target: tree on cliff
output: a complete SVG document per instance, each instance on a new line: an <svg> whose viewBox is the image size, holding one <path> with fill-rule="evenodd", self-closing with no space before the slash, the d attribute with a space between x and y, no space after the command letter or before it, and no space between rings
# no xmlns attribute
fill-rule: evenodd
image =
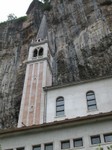
<svg viewBox="0 0 112 150"><path fill-rule="evenodd" d="M44 10L47 10L48 11L52 8L50 4L50 0L42 0L42 1L44 4Z"/></svg>
<svg viewBox="0 0 112 150"><path fill-rule="evenodd" d="M16 14L9 14L8 17L8 21L14 20L18 18L14 15Z"/></svg>
<svg viewBox="0 0 112 150"><path fill-rule="evenodd" d="M49 3L51 1L49 0L42 0L43 3Z"/></svg>

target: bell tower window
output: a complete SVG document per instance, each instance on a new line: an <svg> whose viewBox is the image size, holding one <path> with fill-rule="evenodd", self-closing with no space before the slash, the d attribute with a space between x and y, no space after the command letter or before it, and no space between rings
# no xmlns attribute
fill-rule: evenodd
<svg viewBox="0 0 112 150"><path fill-rule="evenodd" d="M43 48L40 48L39 52L39 56L43 56Z"/></svg>
<svg viewBox="0 0 112 150"><path fill-rule="evenodd" d="M37 57L38 52L36 48L33 52L33 56L34 58Z"/></svg>
<svg viewBox="0 0 112 150"><path fill-rule="evenodd" d="M38 39L38 42L42 41L40 40L42 39Z"/></svg>

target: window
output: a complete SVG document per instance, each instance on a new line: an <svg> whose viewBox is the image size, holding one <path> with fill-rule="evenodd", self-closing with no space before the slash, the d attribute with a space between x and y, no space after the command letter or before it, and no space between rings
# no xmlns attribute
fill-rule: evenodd
<svg viewBox="0 0 112 150"><path fill-rule="evenodd" d="M37 146L33 146L33 150L41 150L41 146L39 145L35 145Z"/></svg>
<svg viewBox="0 0 112 150"><path fill-rule="evenodd" d="M68 140L66 141L62 141L61 144L61 149L69 149L70 147L70 141Z"/></svg>
<svg viewBox="0 0 112 150"><path fill-rule="evenodd" d="M39 56L42 56L43 54L43 48L40 48L39 52Z"/></svg>
<svg viewBox="0 0 112 150"><path fill-rule="evenodd" d="M24 150L26 148L23 147L19 147L21 148L16 148L16 150Z"/></svg>
<svg viewBox="0 0 112 150"><path fill-rule="evenodd" d="M33 52L33 57L37 57L38 51L36 48Z"/></svg>
<svg viewBox="0 0 112 150"><path fill-rule="evenodd" d="M83 142L82 138L77 138L79 139L74 139L73 141L74 147L79 147L83 146Z"/></svg>
<svg viewBox="0 0 112 150"><path fill-rule="evenodd" d="M40 40L42 39L38 39L38 42L42 41Z"/></svg>
<svg viewBox="0 0 112 150"><path fill-rule="evenodd" d="M94 144L100 144L101 143L100 136L101 135L97 135L95 136L91 136L91 142L92 146Z"/></svg>
<svg viewBox="0 0 112 150"><path fill-rule="evenodd" d="M89 93L88 91L86 95L87 101L88 110L92 110L97 109L96 102L95 95L93 91L89 91Z"/></svg>
<svg viewBox="0 0 112 150"><path fill-rule="evenodd" d="M64 115L64 98L62 97L58 97L56 101L56 116Z"/></svg>
<svg viewBox="0 0 112 150"><path fill-rule="evenodd" d="M45 144L45 149L43 150L53 150L53 143L48 143L50 144Z"/></svg>
<svg viewBox="0 0 112 150"><path fill-rule="evenodd" d="M107 142L112 142L112 133L108 134L105 134L104 137L104 141Z"/></svg>

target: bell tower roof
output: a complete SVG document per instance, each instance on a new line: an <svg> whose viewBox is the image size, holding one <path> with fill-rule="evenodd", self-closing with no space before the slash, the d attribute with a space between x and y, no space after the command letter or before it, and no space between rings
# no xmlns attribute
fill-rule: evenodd
<svg viewBox="0 0 112 150"><path fill-rule="evenodd" d="M37 39L36 37L37 41L39 39L43 40L47 39L48 30L47 25L46 16L44 14L40 25L40 27L37 35Z"/></svg>

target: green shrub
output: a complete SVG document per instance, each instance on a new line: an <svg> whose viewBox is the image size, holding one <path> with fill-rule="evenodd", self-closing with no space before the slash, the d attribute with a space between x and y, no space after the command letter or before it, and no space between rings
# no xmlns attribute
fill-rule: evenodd
<svg viewBox="0 0 112 150"><path fill-rule="evenodd" d="M44 5L43 6L44 10L49 11L50 11L52 7L50 3L50 0L44 0Z"/></svg>
<svg viewBox="0 0 112 150"><path fill-rule="evenodd" d="M100 144L96 150L103 150L103 147L101 147ZM112 150L112 145L108 146L107 145L107 150Z"/></svg>
<svg viewBox="0 0 112 150"><path fill-rule="evenodd" d="M27 16L22 16L24 17L17 18L16 21L17 23L26 21L27 20Z"/></svg>

